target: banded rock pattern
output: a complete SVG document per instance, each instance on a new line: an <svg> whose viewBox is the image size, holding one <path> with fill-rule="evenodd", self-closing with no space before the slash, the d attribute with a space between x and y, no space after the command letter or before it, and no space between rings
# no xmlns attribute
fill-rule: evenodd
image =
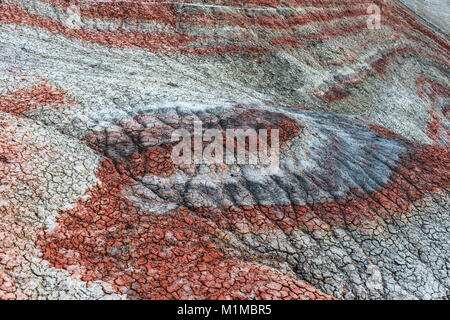
<svg viewBox="0 0 450 320"><path fill-rule="evenodd" d="M449 46L446 33L435 30L397 1L333 0L187 1L118 1L0 0L0 198L0 299L50 298L105 299L350 299L449 298L449 181L448 70ZM253 165L176 165L170 157L172 132L179 128L192 129L193 120L201 120L206 128L263 128L280 130L281 150L280 170L268 173ZM373 3L381 8L381 29L367 29L367 7ZM80 18L74 17L72 8L79 8Z"/></svg>

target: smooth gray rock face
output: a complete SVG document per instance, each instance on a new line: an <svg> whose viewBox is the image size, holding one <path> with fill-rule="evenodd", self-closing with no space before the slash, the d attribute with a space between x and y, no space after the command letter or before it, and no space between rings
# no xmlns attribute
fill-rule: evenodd
<svg viewBox="0 0 450 320"><path fill-rule="evenodd" d="M450 238L449 201L450 174L448 1L403 1L284 1L190 0L182 3L95 1L74 1L71 8L65 1L47 0L0 0L0 299L362 299L449 299ZM219 145L227 146L226 130L240 129L263 130L279 131L280 162L277 168L247 163L175 163L171 153L177 145L171 135L179 129L193 134L195 122L201 122L204 131L214 129L222 135ZM378 5L381 15L380 29L368 29L368 5ZM206 140L199 149L206 150Z"/></svg>

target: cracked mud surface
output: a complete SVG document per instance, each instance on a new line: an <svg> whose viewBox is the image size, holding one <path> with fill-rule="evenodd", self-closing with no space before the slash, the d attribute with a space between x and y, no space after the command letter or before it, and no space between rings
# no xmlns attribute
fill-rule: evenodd
<svg viewBox="0 0 450 320"><path fill-rule="evenodd" d="M187 1L183 4L141 0L129 1L0 0L0 279L0 299L449 299L450 236L449 205L450 162L449 145L449 46L444 28L437 33L435 20L428 15L415 16L413 0L404 8L400 2L353 0L344 1L256 0ZM202 121L204 129L256 128L280 130L280 169L268 172L253 164L179 165L173 162L171 134L178 129L192 130L194 121ZM379 30L366 29L366 7L374 2L382 7L382 24ZM67 26L68 6L78 5L83 25L75 28Z"/></svg>

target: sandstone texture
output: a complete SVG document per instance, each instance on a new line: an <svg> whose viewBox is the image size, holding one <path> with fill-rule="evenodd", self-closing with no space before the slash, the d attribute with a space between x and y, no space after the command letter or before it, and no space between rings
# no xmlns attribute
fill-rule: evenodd
<svg viewBox="0 0 450 320"><path fill-rule="evenodd" d="M450 227L449 78L448 1L338 0L189 0L183 1L0 0L0 299L450 299ZM250 164L175 164L170 154L175 144L170 137L176 129L192 130L194 120L222 132L234 128L278 129L280 133L280 169L267 172L263 167ZM368 29L368 7L375 5L381 9L380 29Z"/></svg>

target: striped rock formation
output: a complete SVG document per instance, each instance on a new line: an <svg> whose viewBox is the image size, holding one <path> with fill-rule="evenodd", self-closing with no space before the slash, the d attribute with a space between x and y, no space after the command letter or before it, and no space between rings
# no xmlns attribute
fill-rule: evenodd
<svg viewBox="0 0 450 320"><path fill-rule="evenodd" d="M0 299L247 299L449 299L449 194L450 172L449 135L449 41L439 10L417 10L413 1L373 0L206 0L170 1L0 0L0 295ZM280 129L280 169L270 172L251 164L177 165L172 159L172 133L179 128L190 130L195 120L224 133L228 128ZM367 8L373 4L381 9L381 28L369 30Z"/></svg>

